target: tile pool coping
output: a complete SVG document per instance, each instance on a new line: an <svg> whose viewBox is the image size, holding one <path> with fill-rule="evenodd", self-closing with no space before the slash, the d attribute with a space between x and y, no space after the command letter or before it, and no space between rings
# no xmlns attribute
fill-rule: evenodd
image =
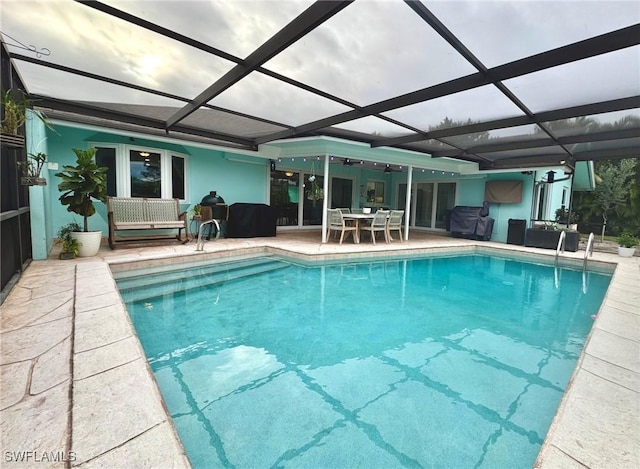
<svg viewBox="0 0 640 469"><path fill-rule="evenodd" d="M46 450L65 449L75 457L66 467L109 467L123 462L138 467L189 467L189 463L116 287L112 271L189 262L218 261L240 255L280 254L304 260L323 259L363 258L460 252L516 256L549 261L554 253L496 243L472 242L390 251L356 252L341 248L318 249L291 244L285 248L277 242L259 241L234 249L220 245L220 250L198 253L175 250L162 250L143 256L128 252L112 258L81 260L73 264L55 261L34 262L19 282L35 285L52 275L67 279L73 269L74 288L62 296L72 298L72 305L57 313L60 318L30 322L24 329L51 328L53 323L62 328L71 326L70 334L59 333L61 340L41 353L36 352L27 398L2 399L2 451L25 449ZM640 459L638 424L640 420L640 258L625 259L603 253L595 253L588 263L603 268L615 268L610 286L534 467L637 467ZM56 421L61 433L35 438L30 434L43 419L42 413L27 405L29 396L44 396L57 405L64 401L66 391L71 406L67 416ZM71 365L67 378L61 366L52 382L34 386L42 377L36 373L38 363L68 361ZM2 341L3 382L31 357L17 355L6 348L6 341ZM20 319L11 318L7 324L4 320L13 292L3 306L3 337L11 342L19 331ZM566 253L561 260L582 266L582 253ZM38 288L31 287L30 296L38 295ZM18 297L26 291L17 290Z"/></svg>

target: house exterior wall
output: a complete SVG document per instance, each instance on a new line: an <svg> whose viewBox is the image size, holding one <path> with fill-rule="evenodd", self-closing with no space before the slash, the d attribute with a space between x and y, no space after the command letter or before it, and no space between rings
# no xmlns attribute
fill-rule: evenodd
<svg viewBox="0 0 640 469"><path fill-rule="evenodd" d="M508 234L509 223L509 219L525 219L528 226L531 215L531 210L533 198L533 176L518 173L504 173L488 175L486 181L499 180L521 180L523 184L522 200L521 203L499 204L491 203L489 207L490 212L489 216L495 219L492 237L492 241L502 242L506 242ZM482 197L484 197L484 184L482 187Z"/></svg>
<svg viewBox="0 0 640 469"><path fill-rule="evenodd" d="M229 205L237 202L269 203L270 161L263 157L215 149L185 142L180 144L149 138L132 137L105 130L81 128L61 123L55 124L55 132L49 131L39 119L31 119L27 137L31 143L30 152L45 151L48 162L57 164L57 168L43 169L43 177L48 179L48 186L33 188L32 202L34 259L44 259L50 250L59 227L73 221L82 222L78 215L67 212L59 201L58 178L53 175L67 165L74 165L76 158L71 148L82 148L102 144L119 145L122 152L129 146L172 151L185 156L186 197L180 207L185 211L189 210L211 191L216 191ZM438 170L414 169L412 182L457 182L455 205L480 206L483 202L486 182L494 180L523 180L522 202L513 204L490 204L490 216L495 219L492 241L506 242L510 218L530 221L535 199L535 182L545 177L545 171L463 175L459 173ZM381 170L360 168L358 162L351 166L344 166L340 157L330 163L330 176L353 180L353 195L352 206L368 206L363 190L369 181L384 181L384 206L403 208L406 200L398 200L399 186L407 182L406 168L401 172L384 173L384 163L379 163ZM276 158L276 169L324 176L324 161L314 156ZM565 188L565 206L569 206L571 180L548 184L548 218L552 220L561 203ZM108 230L106 206L99 201L96 205L97 214L89 219L89 229L101 229L105 237Z"/></svg>
<svg viewBox="0 0 640 469"><path fill-rule="evenodd" d="M126 145L133 144L150 148L173 150L186 156L186 198L180 209L185 211L189 210L211 191L216 190L229 205L237 202L258 203L267 203L269 162L265 159L187 145L179 145L151 139L140 139L136 137L132 143L130 137L61 125L55 125L56 133L46 130L48 161L59 165L57 170L44 170L49 181L43 189L42 201L33 210L38 222L34 228L40 237L46 233L39 249L37 259L44 259L51 248L58 228L74 220L82 225L81 217L66 210L59 200L61 194L57 187L60 179L53 175L62 169L64 165L75 165L76 157L71 148L87 148L92 144L96 145L100 143ZM104 203L96 202L96 214L89 218L89 229L102 231L105 237L108 232L107 209ZM32 139L35 143L40 140L35 130Z"/></svg>

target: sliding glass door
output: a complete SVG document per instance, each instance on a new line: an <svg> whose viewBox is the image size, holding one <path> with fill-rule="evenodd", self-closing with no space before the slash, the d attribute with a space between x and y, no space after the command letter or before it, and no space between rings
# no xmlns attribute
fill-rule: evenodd
<svg viewBox="0 0 640 469"><path fill-rule="evenodd" d="M447 211L455 206L456 186L456 182L423 182L414 184L414 192L412 198L412 212L409 225L418 227L442 229L446 229L446 221ZM400 184L398 194L398 207L403 210L406 197L406 184Z"/></svg>

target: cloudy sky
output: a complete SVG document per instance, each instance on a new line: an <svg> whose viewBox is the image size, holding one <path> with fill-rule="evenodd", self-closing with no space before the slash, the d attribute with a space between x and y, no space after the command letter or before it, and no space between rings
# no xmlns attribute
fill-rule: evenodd
<svg viewBox="0 0 640 469"><path fill-rule="evenodd" d="M357 105L366 105L476 72L401 0L358 0L265 64L266 68L338 96ZM9 37L52 53L42 59L192 99L233 67L233 63L104 14L70 0L3 0L0 4L1 31L10 45ZM423 2L486 66L491 67L640 22L640 7L637 1L462 1L450 0ZM260 1L225 0L167 1L116 0L103 2L244 59L312 3L306 0ZM535 112L640 94L640 48L636 47L504 82ZM212 100L212 104L294 126L349 110L347 106L322 98L259 73L253 73ZM425 130L447 117L457 120L484 120L521 115L520 111L493 86L486 87L388 112L388 116ZM20 62L18 66L30 92L69 99L182 106L181 103ZM408 131L373 117L340 125L345 128L362 131L376 131L386 135L400 135ZM30 55L12 46L9 51Z"/></svg>

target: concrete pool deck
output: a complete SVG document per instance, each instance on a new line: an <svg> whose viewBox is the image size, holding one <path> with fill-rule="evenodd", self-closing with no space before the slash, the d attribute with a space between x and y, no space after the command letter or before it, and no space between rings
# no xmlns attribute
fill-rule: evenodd
<svg viewBox="0 0 640 469"><path fill-rule="evenodd" d="M125 248L111 251L105 246L96 257L63 262L54 258L32 262L0 308L0 423L3 467L189 467L189 462L180 443L113 280L112 270L211 259L232 255L284 251L298 255L331 258L369 254L398 254L398 250L423 251L494 249L553 257L554 251L488 242L479 242L412 232L410 242L386 244L319 243L320 232L280 232L276 238L224 239L206 242L204 252L195 252L195 243ZM617 264L613 279L535 465L541 468L567 467L612 468L640 467L640 257L622 258L614 254L595 252L588 262ZM562 255L580 265L585 251Z"/></svg>

